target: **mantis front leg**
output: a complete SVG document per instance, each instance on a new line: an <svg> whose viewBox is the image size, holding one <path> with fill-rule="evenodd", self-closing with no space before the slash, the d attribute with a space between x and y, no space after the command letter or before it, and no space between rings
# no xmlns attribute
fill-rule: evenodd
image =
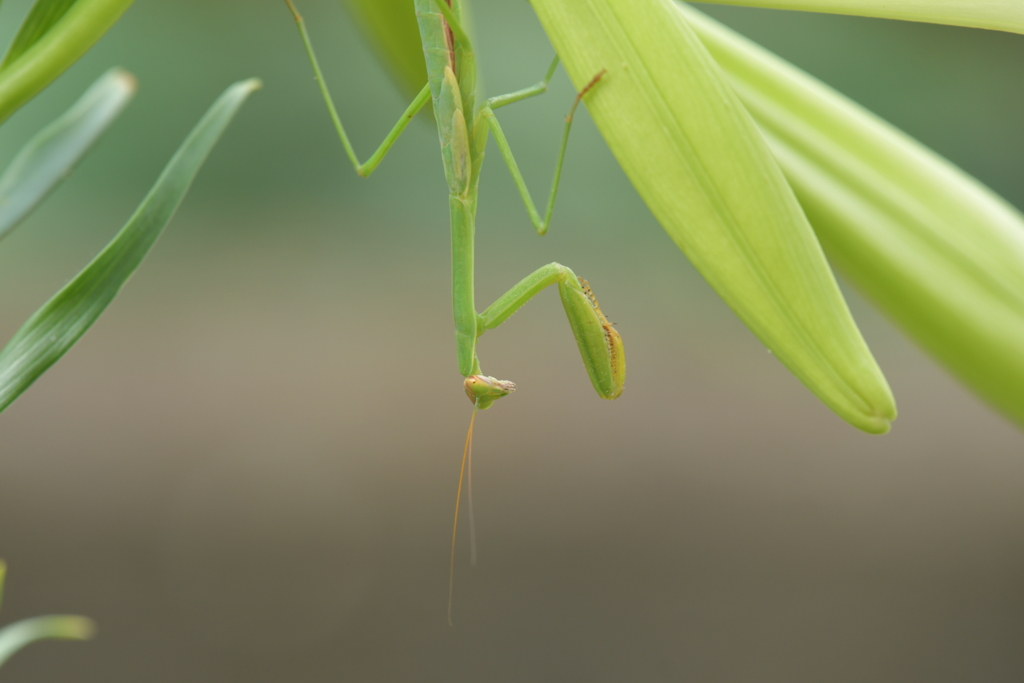
<svg viewBox="0 0 1024 683"><path fill-rule="evenodd" d="M585 367L595 389L602 398L615 399L622 393L625 378L625 357L621 337L602 312L587 282L577 276L567 267L557 263L551 263L536 270L504 294L481 314L478 325L478 336L500 325L536 294L551 284L557 284L562 302Z"/></svg>
<svg viewBox="0 0 1024 683"><path fill-rule="evenodd" d="M621 395L625 379L625 357L621 337L603 313L587 282L578 277L566 266L554 263L541 267L519 282L480 314L475 313L473 286L473 237L471 212L460 198L453 196L451 200L452 209L453 281L453 305L456 327L457 352L460 372L466 378L464 385L467 393L478 409L486 409L496 400L515 390L513 383L482 375L476 352L476 340L488 330L498 327L534 296L550 285L557 284L562 302L585 367L595 389L601 398L613 399Z"/></svg>

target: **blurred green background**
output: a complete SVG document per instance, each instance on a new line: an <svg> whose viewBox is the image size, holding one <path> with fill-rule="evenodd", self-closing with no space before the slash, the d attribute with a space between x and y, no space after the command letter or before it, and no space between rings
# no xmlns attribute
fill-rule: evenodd
<svg viewBox="0 0 1024 683"><path fill-rule="evenodd" d="M613 404L594 397L554 293L544 294L480 343L485 372L517 381L520 391L477 419L475 493L480 562L470 570L465 533L456 558L454 628L445 623L450 527L458 464L470 410L455 367L449 297L447 203L436 138L428 118L413 126L371 180L358 179L348 166L320 102L292 21L283 2L141 0L76 67L0 130L0 154L8 160L22 140L69 105L108 65L123 65L141 80L137 100L71 178L0 249L0 328L5 338L100 248L127 218L186 133L222 88L242 77L265 80L214 152L182 209L137 275L83 341L0 417L0 555L10 563L2 621L43 613L76 611L100 622L95 642L34 644L3 668L4 681L850 681L1018 681L1024 679L1024 435L968 394L853 292L850 304L896 395L901 415L887 437L863 435L836 418L774 360L699 278L644 208L584 114L574 129L551 234L534 235L507 173L493 148L482 187L478 243L478 302L483 306L536 266L558 259L590 281L629 350L629 377L624 396ZM879 113L1024 207L1024 36L840 17L714 7L708 11ZM356 148L368 155L406 105L334 1L306 0L301 4ZM553 53L526 3L479 3L473 8L486 93L502 93L538 81ZM550 95L500 111L502 122L533 192L546 189L572 87L560 71ZM28 3L7 0L0 23L11 34Z"/></svg>

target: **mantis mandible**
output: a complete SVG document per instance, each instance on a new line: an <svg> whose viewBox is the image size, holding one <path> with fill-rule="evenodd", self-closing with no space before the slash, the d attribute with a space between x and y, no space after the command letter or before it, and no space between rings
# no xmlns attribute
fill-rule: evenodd
<svg viewBox="0 0 1024 683"><path fill-rule="evenodd" d="M625 359L621 337L602 312L587 282L561 264L552 263L535 270L479 314L476 309L474 295L474 238L479 179L488 135L492 134L517 187L537 234L546 234L552 213L574 112L585 94L598 83L604 72L598 73L577 95L566 119L545 214L541 217L526 186L494 110L545 93L559 61L556 56L541 82L513 93L493 97L476 106L476 65L472 44L461 23L461 0L418 0L414 2L426 62L428 81L368 161L361 163L349 141L326 86L303 21L291 0L285 0L295 19L322 94L346 154L361 177L370 175L428 99L432 101L439 134L444 170L449 190L452 262L452 292L458 367L464 379L464 389L474 406L463 454L453 526L448 618L451 623L451 598L454 570L455 540L463 478L469 460L469 491L472 559L476 560L472 508L471 459L473 426L477 413L515 390L515 383L483 375L475 347L481 334L500 325L537 293L555 283L589 377L600 398L615 399L622 393L625 376Z"/></svg>

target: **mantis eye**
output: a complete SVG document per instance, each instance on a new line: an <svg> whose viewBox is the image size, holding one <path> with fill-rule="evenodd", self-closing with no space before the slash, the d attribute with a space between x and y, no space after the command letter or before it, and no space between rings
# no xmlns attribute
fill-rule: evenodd
<svg viewBox="0 0 1024 683"><path fill-rule="evenodd" d="M515 391L516 386L512 381L499 380L493 377L478 375L471 375L464 380L464 388L467 395L478 409L488 409L494 401Z"/></svg>

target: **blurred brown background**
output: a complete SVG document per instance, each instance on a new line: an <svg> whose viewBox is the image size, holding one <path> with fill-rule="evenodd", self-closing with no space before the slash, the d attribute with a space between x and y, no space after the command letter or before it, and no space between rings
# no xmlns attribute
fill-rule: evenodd
<svg viewBox="0 0 1024 683"><path fill-rule="evenodd" d="M215 151L179 214L136 277L84 340L0 418L0 554L10 565L2 622L41 613L75 611L100 622L95 642L34 644L0 671L4 681L305 681L1020 681L1024 675L1024 435L963 390L851 291L851 306L896 394L901 414L890 436L868 437L837 419L779 365L711 292L649 216L584 114L575 128L551 235L535 237L496 151L485 174L479 221L478 300L483 306L538 265L558 259L589 280L627 343L630 380L619 402L599 401L589 385L555 295L545 294L480 343L485 372L517 381L520 390L477 419L475 490L480 562L470 570L466 534L459 539L454 628L445 623L450 527L458 464L470 411L455 368L450 317L446 196L430 121L414 125L370 181L354 177L334 137L283 2L139 0L117 27L57 84L3 128L0 151L8 160L20 141L64 108L109 65L121 65L140 77L141 93L120 122L52 199L0 247L0 331L6 337L99 249L129 215L189 128L228 82L255 74L265 81ZM768 11L711 8L714 14L878 112L1024 207L1024 37L940 27ZM405 106L334 2L301 2L344 119L366 156ZM552 52L525 2L474 5L486 92L502 93L539 80ZM534 193L545 191L572 88L560 72L551 95L501 111L503 124ZM5 2L0 24L11 34L27 3Z"/></svg>

